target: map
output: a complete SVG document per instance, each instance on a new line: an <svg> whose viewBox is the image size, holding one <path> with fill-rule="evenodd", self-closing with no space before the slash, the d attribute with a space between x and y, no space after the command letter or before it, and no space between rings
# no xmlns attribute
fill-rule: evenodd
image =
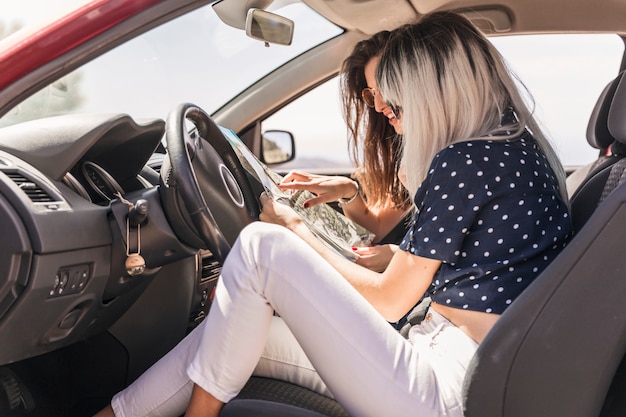
<svg viewBox="0 0 626 417"><path fill-rule="evenodd" d="M356 256L351 247L369 246L376 235L351 220L327 204L320 204L306 209L302 207L304 201L314 196L310 191L302 190L291 193L284 192L278 185L282 180L282 176L273 171L258 159L232 130L220 127L223 133L237 154L245 170L261 183L266 191L277 201L290 206L300 215L313 233L330 247L350 260L355 260Z"/></svg>

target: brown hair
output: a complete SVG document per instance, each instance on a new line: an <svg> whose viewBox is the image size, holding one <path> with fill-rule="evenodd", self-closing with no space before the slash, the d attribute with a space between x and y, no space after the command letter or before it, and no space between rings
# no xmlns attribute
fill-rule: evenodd
<svg viewBox="0 0 626 417"><path fill-rule="evenodd" d="M398 171L401 159L402 142L389 123L387 118L365 104L361 96L362 90L367 87L363 68L371 59L380 55L390 35L389 31L382 31L356 44L351 54L344 60L341 70L341 83L344 114L350 135L349 142L353 160L358 168L354 175L361 185L369 205L392 206L403 209L409 207L411 203L410 196L398 178Z"/></svg>

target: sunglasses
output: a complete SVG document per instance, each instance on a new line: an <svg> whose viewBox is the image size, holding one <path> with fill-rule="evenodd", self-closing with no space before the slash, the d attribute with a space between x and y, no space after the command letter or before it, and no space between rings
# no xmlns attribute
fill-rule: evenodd
<svg viewBox="0 0 626 417"><path fill-rule="evenodd" d="M363 100L368 107L373 108L375 107L375 103L376 89L367 87L362 90L361 94ZM395 118L399 118L398 117L402 111L402 107L393 105L388 102L386 102L387 105L391 110Z"/></svg>

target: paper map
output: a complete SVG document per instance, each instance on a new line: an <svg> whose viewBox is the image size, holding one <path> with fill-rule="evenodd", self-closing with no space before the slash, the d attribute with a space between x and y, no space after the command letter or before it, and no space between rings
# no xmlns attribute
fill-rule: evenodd
<svg viewBox="0 0 626 417"><path fill-rule="evenodd" d="M223 133L233 147L245 169L262 184L265 190L277 201L290 206L301 216L311 231L319 238L332 248L344 256L352 260L356 258L352 248L356 246L369 246L375 236L369 231L351 220L327 204L321 204L305 209L302 202L315 195L310 192L302 190L292 193L283 192L277 185L282 181L282 176L273 171L259 160L247 147L235 133L231 130L220 127Z"/></svg>

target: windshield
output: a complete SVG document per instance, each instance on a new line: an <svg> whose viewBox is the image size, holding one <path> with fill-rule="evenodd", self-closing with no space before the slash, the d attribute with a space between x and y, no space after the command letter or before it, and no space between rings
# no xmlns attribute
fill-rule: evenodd
<svg viewBox="0 0 626 417"><path fill-rule="evenodd" d="M97 112L124 112L136 117L166 117L172 103L191 101L212 113L250 85L289 60L309 49L339 34L342 30L321 17L302 3L291 1L288 5L270 10L293 20L297 26L291 46L272 45L267 47L262 42L248 38L243 31L228 26L219 19L210 5L200 8L129 41L49 85L14 108L0 120L0 127L29 120L70 113ZM54 1L55 7L49 8L49 0L30 0L11 6L11 12L0 17L0 37L8 35L20 27L50 17L42 14L32 15L29 10L48 11L51 17L87 1Z"/></svg>

